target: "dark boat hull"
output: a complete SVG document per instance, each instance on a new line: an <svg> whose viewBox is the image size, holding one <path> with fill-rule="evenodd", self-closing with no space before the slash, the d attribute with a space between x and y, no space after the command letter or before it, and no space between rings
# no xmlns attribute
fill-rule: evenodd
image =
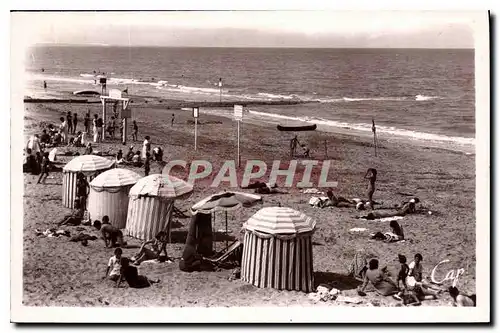
<svg viewBox="0 0 500 333"><path fill-rule="evenodd" d="M277 129L280 131L312 131L316 130L317 126L316 124L312 124L314 125L295 126L287 126L277 125Z"/></svg>

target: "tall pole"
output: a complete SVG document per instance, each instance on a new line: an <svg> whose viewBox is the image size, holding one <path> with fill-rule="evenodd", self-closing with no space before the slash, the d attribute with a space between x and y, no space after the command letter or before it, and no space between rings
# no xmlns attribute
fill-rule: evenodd
<svg viewBox="0 0 500 333"><path fill-rule="evenodd" d="M194 144L195 148L194 148L196 152L197 148L197 116L195 119L195 142Z"/></svg>
<svg viewBox="0 0 500 333"><path fill-rule="evenodd" d="M126 142L127 134L127 118L123 118L122 123L123 133L122 138L122 142L125 146Z"/></svg>
<svg viewBox="0 0 500 333"><path fill-rule="evenodd" d="M239 168L241 163L240 156L240 122L238 119L237 124L237 152L238 168Z"/></svg>
<svg viewBox="0 0 500 333"><path fill-rule="evenodd" d="M104 98L102 101L103 106L102 117L103 123L101 137L101 142L104 141L105 135L105 131L106 125L105 127L106 111L106 101Z"/></svg>

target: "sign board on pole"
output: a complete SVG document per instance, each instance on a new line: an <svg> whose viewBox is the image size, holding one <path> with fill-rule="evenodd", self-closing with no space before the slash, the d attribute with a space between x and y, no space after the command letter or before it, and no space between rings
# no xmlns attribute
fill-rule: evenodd
<svg viewBox="0 0 500 333"><path fill-rule="evenodd" d="M194 118L198 118L199 116L199 108L197 107L193 107L193 116Z"/></svg>
<svg viewBox="0 0 500 333"><path fill-rule="evenodd" d="M121 111L121 117L122 119L127 118L131 118L131 109L128 108Z"/></svg>
<svg viewBox="0 0 500 333"><path fill-rule="evenodd" d="M240 121L242 120L243 116L243 106L241 105L234 105L234 116L235 120Z"/></svg>
<svg viewBox="0 0 500 333"><path fill-rule="evenodd" d="M122 92L120 90L116 89L110 89L109 92L109 97L116 98L122 98Z"/></svg>

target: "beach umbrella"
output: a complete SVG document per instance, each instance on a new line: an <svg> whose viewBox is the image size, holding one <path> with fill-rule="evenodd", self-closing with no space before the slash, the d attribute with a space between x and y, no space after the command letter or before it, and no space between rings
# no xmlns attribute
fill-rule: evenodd
<svg viewBox="0 0 500 333"><path fill-rule="evenodd" d="M296 234L314 231L316 225L316 221L300 212L287 207L267 207L260 210L255 214L245 223L244 227L248 230L267 233L270 234Z"/></svg>
<svg viewBox="0 0 500 333"><path fill-rule="evenodd" d="M136 184L138 180L143 177L133 171L126 169L120 168L116 168L107 171L101 174L94 179L90 184L95 187L118 187Z"/></svg>
<svg viewBox="0 0 500 333"><path fill-rule="evenodd" d="M196 213L209 214L218 211L225 211L225 227L226 235L228 230L227 213L228 211L232 211L243 207L247 208L259 202L262 202L262 197L254 194L239 192L233 192L228 191L224 192L221 192L210 196L200 201L191 207L191 213L196 214ZM227 247L227 240L226 245Z"/></svg>
<svg viewBox="0 0 500 333"><path fill-rule="evenodd" d="M172 176L161 174L153 174L139 180L131 189L129 195L134 196L152 196L172 199L179 198L186 198L191 195L193 189L192 185L182 180Z"/></svg>
<svg viewBox="0 0 500 333"><path fill-rule="evenodd" d="M224 212L235 210L241 207L250 207L254 204L262 201L262 197L257 195L241 192L231 192L222 192L209 196L202 200L197 203L191 207L191 211L193 214L200 213L207 214L212 213L218 211L226 211Z"/></svg>
<svg viewBox="0 0 500 333"><path fill-rule="evenodd" d="M111 168L115 162L100 156L94 155L82 155L72 159L69 163L64 166L63 171L72 172L91 172Z"/></svg>

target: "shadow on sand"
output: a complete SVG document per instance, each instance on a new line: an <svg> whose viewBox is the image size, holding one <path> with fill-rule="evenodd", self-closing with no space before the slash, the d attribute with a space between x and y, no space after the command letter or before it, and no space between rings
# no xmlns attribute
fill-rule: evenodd
<svg viewBox="0 0 500 333"><path fill-rule="evenodd" d="M171 234L171 243L178 243L185 244L187 237L188 232L184 230L180 231L172 231ZM213 233L213 242L230 241L234 241L236 238L233 236L218 232Z"/></svg>
<svg viewBox="0 0 500 333"><path fill-rule="evenodd" d="M351 290L356 288L363 283L355 279L355 278L347 276L342 274L330 272L314 272L314 280L316 288L321 284L325 284L329 285L334 288L341 290Z"/></svg>

